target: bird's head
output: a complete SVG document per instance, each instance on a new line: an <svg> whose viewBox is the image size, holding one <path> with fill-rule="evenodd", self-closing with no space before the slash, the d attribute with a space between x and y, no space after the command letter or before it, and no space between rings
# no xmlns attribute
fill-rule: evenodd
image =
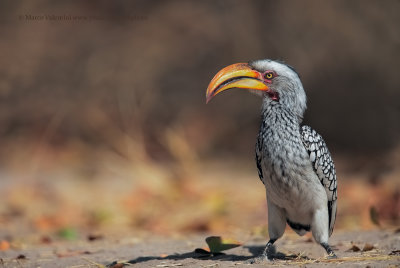
<svg viewBox="0 0 400 268"><path fill-rule="evenodd" d="M277 102L294 113L301 119L306 108L306 95L299 77L295 70L292 67L280 62L267 59L264 60L258 60L247 63L239 63L228 66L219 71L214 77L207 88L206 97L207 103L217 94L228 89L237 88L250 90L263 98L263 105L268 106L272 102Z"/></svg>

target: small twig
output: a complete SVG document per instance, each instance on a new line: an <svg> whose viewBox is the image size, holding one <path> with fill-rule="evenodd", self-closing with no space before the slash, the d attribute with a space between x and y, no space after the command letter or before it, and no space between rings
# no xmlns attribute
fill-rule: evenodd
<svg viewBox="0 0 400 268"><path fill-rule="evenodd" d="M82 259L94 265L95 265L100 268L106 268L104 265L97 263L85 257L81 257Z"/></svg>
<svg viewBox="0 0 400 268"><path fill-rule="evenodd" d="M400 261L400 257L396 256L382 255L378 255L376 256L372 256L350 257L344 257L336 259L327 259L323 258L315 259L307 259L309 260L304 259L303 261L284 261L285 264L294 265L308 264L315 263L338 263L336 264L349 262L366 261L379 261L399 259ZM281 266L283 262L278 262L271 265L275 266Z"/></svg>

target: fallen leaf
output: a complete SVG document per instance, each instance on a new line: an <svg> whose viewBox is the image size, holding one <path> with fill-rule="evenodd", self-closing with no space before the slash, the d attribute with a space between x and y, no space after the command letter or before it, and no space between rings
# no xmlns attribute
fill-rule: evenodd
<svg viewBox="0 0 400 268"><path fill-rule="evenodd" d="M226 250L241 246L242 244L239 242L233 239L226 238L222 238L218 236L212 236L206 238L206 242L208 245L210 249L210 252L214 253L218 253Z"/></svg>
<svg viewBox="0 0 400 268"><path fill-rule="evenodd" d="M25 255L21 254L17 256L16 259L19 260L27 259Z"/></svg>
<svg viewBox="0 0 400 268"><path fill-rule="evenodd" d="M183 266L183 264L181 263L178 263L174 264L164 264L156 265L156 267L170 267Z"/></svg>
<svg viewBox="0 0 400 268"><path fill-rule="evenodd" d="M103 235L97 234L89 234L87 238L89 241L100 240L98 239L103 239Z"/></svg>
<svg viewBox="0 0 400 268"><path fill-rule="evenodd" d="M99 263L93 261L85 257L82 257L83 260L85 260L90 263L94 265L98 268L105 268L107 267Z"/></svg>
<svg viewBox="0 0 400 268"><path fill-rule="evenodd" d="M61 229L58 232L58 236L60 236L62 238L69 240L75 240L77 237L77 231L73 228L67 228L69 227Z"/></svg>
<svg viewBox="0 0 400 268"><path fill-rule="evenodd" d="M122 268L124 265L125 264L120 262L114 261L111 263L106 265L107 268Z"/></svg>
<svg viewBox="0 0 400 268"><path fill-rule="evenodd" d="M378 226L380 226L379 215L379 214L377 210L374 206L371 206L370 209L370 218L372 222L373 223Z"/></svg>
<svg viewBox="0 0 400 268"><path fill-rule="evenodd" d="M194 232L205 232L210 231L210 225L209 221L202 221L196 220L192 222L191 222L183 228L185 231Z"/></svg>
<svg viewBox="0 0 400 268"><path fill-rule="evenodd" d="M57 257L63 258L64 257L70 257L74 256L87 254L91 254L91 252L87 251L68 251L64 252L60 252L56 253Z"/></svg>
<svg viewBox="0 0 400 268"><path fill-rule="evenodd" d="M1 241L0 242L0 250L4 251L9 249L10 247L10 243L8 241L4 240L3 240Z"/></svg>
<svg viewBox="0 0 400 268"><path fill-rule="evenodd" d="M52 240L49 236L43 236L40 238L40 242L44 244L49 244L53 241Z"/></svg>
<svg viewBox="0 0 400 268"><path fill-rule="evenodd" d="M34 223L36 227L37 228L41 230L47 230L53 228L59 224L57 221L58 220L54 217L48 216L43 216L36 219L35 219Z"/></svg>
<svg viewBox="0 0 400 268"><path fill-rule="evenodd" d="M368 243L366 243L363 248L362 251L364 251L362 252L369 251L375 248L374 246Z"/></svg>
<svg viewBox="0 0 400 268"><path fill-rule="evenodd" d="M360 251L360 248L357 246L353 244L352 247L347 251L351 251L356 252Z"/></svg>

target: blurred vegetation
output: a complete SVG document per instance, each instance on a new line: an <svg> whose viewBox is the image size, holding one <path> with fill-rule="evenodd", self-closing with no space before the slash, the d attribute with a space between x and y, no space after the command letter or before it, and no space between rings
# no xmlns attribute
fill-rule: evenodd
<svg viewBox="0 0 400 268"><path fill-rule="evenodd" d="M340 203L338 226L372 227L369 212L372 206L379 222L398 223L400 218L400 147L399 34L400 1L193 1L114 1L56 2L42 0L38 1L1 1L0 6L1 59L0 72L0 189L4 200L0 205L0 224L12 229L23 226L40 230L58 229L69 230L70 226L87 227L118 226L155 232L228 230L229 226L252 229L261 234L266 221L264 189L258 180L253 161L253 150L259 122L260 99L245 92L227 92L205 106L205 90L214 73L228 64L263 58L280 59L295 67L300 74L309 98L309 108L304 120L324 136L338 166ZM88 20L58 19L29 19L29 16L93 16Z"/></svg>

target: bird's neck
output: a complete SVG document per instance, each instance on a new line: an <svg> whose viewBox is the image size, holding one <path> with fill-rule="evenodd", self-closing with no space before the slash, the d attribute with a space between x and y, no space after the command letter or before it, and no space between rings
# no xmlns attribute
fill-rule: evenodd
<svg viewBox="0 0 400 268"><path fill-rule="evenodd" d="M264 153L269 156L270 159L278 159L286 157L287 154L291 154L296 147L300 151L305 148L302 144L300 132L300 123L297 115L279 103L276 102L270 105L263 106L262 117L258 139L259 139L258 143L263 145Z"/></svg>
<svg viewBox="0 0 400 268"><path fill-rule="evenodd" d="M282 124L290 126L294 126L299 127L302 120L303 119L285 106L278 102L271 100L267 100L263 102L262 111L262 121L266 123L271 127L278 126Z"/></svg>

